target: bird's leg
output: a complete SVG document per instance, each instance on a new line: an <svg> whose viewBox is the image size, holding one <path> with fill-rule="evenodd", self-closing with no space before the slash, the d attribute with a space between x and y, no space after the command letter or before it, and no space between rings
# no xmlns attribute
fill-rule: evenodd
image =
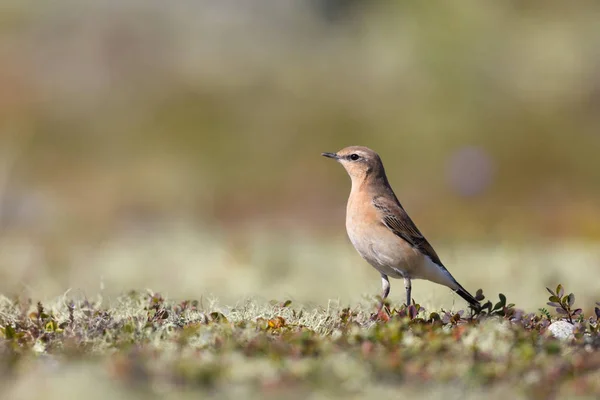
<svg viewBox="0 0 600 400"><path fill-rule="evenodd" d="M409 277L405 277L404 280L405 287L406 291L406 303L407 307L411 305L411 291L412 289L411 280Z"/></svg>
<svg viewBox="0 0 600 400"><path fill-rule="evenodd" d="M390 285L388 277L384 274L382 272L381 276L382 280L382 292L381 301L379 306L377 310L377 315L381 311L385 303L385 301L388 296L390 292Z"/></svg>

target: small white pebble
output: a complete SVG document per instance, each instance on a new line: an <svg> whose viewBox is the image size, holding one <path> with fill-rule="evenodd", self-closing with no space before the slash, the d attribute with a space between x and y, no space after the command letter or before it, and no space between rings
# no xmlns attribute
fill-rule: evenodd
<svg viewBox="0 0 600 400"><path fill-rule="evenodd" d="M33 352L38 354L42 354L45 352L46 348L45 344L40 340L37 340L33 346L32 348Z"/></svg>
<svg viewBox="0 0 600 400"><path fill-rule="evenodd" d="M555 337L561 340L570 340L574 338L574 325L566 321L557 321L548 326L548 331Z"/></svg>

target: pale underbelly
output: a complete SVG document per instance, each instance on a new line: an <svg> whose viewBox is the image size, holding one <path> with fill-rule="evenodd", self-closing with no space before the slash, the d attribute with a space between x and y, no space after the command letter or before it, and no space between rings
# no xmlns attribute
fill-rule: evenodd
<svg viewBox="0 0 600 400"><path fill-rule="evenodd" d="M382 225L366 225L362 219L348 218L346 226L348 235L355 248L362 257L379 272L393 278L424 279L444 285L454 289L458 287L455 280L447 269L433 262L430 258L401 238L395 235ZM370 234L365 235L366 231Z"/></svg>
<svg viewBox="0 0 600 400"><path fill-rule="evenodd" d="M402 278L406 277L416 279L420 278L420 273L423 268L424 258L422 254L407 243L403 243L401 239L386 242L366 240L356 241L351 238L351 241L358 252L368 263L381 273L393 278Z"/></svg>

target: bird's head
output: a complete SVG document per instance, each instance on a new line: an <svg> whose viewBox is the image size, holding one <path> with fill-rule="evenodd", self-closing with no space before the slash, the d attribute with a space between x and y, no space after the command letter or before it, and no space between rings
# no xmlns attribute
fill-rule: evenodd
<svg viewBox="0 0 600 400"><path fill-rule="evenodd" d="M349 146L335 153L322 153L323 156L334 159L340 163L346 170L353 182L359 182L364 180L370 175L374 174L379 175L383 173L383 166L380 158L378 154L369 148L361 146Z"/></svg>

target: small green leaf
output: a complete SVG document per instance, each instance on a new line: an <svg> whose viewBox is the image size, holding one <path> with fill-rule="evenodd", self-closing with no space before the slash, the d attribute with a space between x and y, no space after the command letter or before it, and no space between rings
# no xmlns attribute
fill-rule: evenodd
<svg viewBox="0 0 600 400"><path fill-rule="evenodd" d="M502 307L504 307L506 304L506 298L504 294L500 293L499 296L500 302L502 303Z"/></svg>
<svg viewBox="0 0 600 400"><path fill-rule="evenodd" d="M490 312L492 311L492 304L489 300L482 306L482 310L485 309L487 309L489 313Z"/></svg>
<svg viewBox="0 0 600 400"><path fill-rule="evenodd" d="M56 329L55 322L53 321L49 321L49 322L45 324L44 329L48 332L54 332Z"/></svg>
<svg viewBox="0 0 600 400"><path fill-rule="evenodd" d="M548 354L559 354L561 350L561 346L559 342L556 340L552 341L549 341L547 342L545 347Z"/></svg>
<svg viewBox="0 0 600 400"><path fill-rule="evenodd" d="M575 299L575 297L573 293L570 293L568 296L568 303L569 307L572 307L574 303Z"/></svg>
<svg viewBox="0 0 600 400"><path fill-rule="evenodd" d="M135 328L133 324L131 323L126 323L123 327L123 332L126 333L130 334L135 332Z"/></svg>
<svg viewBox="0 0 600 400"><path fill-rule="evenodd" d="M228 322L227 318L221 313L219 312L212 312L210 315L211 319L215 322Z"/></svg>
<svg viewBox="0 0 600 400"><path fill-rule="evenodd" d="M8 325L4 328L4 335L6 339L11 340L15 338L16 334L15 330L12 326Z"/></svg>
<svg viewBox="0 0 600 400"><path fill-rule="evenodd" d="M441 319L440 315L436 312L432 312L429 317L430 320L433 321L441 321Z"/></svg>
<svg viewBox="0 0 600 400"><path fill-rule="evenodd" d="M558 284L556 289L556 293L558 297L563 297L564 293L564 290L561 284Z"/></svg>
<svg viewBox="0 0 600 400"><path fill-rule="evenodd" d="M540 308L539 310L549 321L551 318L550 313L544 308Z"/></svg>

